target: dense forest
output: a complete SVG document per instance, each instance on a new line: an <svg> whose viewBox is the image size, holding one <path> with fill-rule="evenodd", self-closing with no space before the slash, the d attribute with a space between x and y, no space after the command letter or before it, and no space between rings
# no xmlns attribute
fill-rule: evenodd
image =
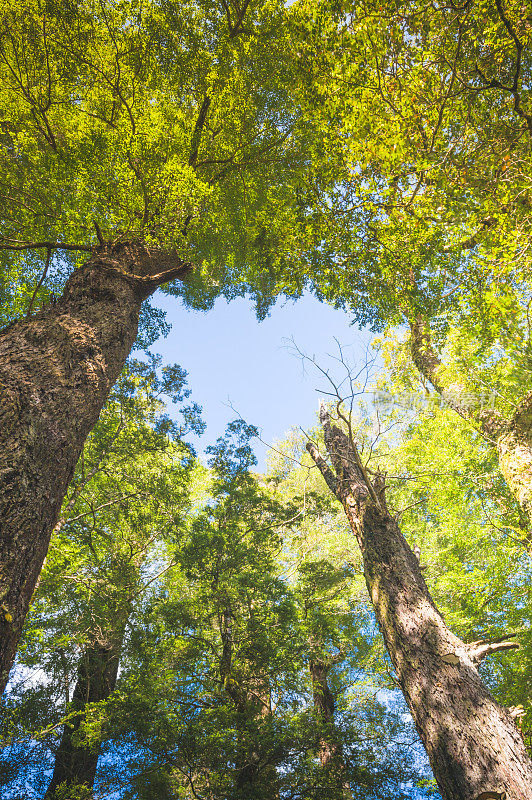
<svg viewBox="0 0 532 800"><path fill-rule="evenodd" d="M11 800L532 800L532 11L523 0L295 0L3 0L0 16L0 369L0 797ZM313 429L295 428L271 446L267 469L258 470L254 447L261 419L234 419L220 438L211 439L184 368L157 355L156 342L169 328L155 292L207 315L217 299L249 298L259 325L277 301L315 296L375 337L364 363L355 363L341 345L326 363L298 353L315 377L322 401Z"/></svg>

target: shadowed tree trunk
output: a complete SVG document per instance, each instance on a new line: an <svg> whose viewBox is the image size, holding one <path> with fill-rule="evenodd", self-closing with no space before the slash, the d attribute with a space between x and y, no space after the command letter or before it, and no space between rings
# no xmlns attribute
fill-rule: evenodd
<svg viewBox="0 0 532 800"><path fill-rule="evenodd" d="M74 744L74 740L85 717L87 704L106 700L115 689L120 655L120 645L115 644L95 645L89 648L82 654L78 670L77 682L73 694L70 712L79 712L76 716L72 717L64 727L60 744L56 754L53 775L44 800L55 800L57 789L62 785L76 787L85 786L87 798L92 794L101 747Z"/></svg>
<svg viewBox="0 0 532 800"><path fill-rule="evenodd" d="M342 742L335 728L335 700L328 684L328 675L332 664L322 659L316 658L310 660L309 667L311 676L314 707L324 726L325 733L320 736L318 756L323 769L327 785L332 782L331 790L336 794L331 795L331 800L335 797L339 800L351 800L350 786L345 778L345 765Z"/></svg>
<svg viewBox="0 0 532 800"><path fill-rule="evenodd" d="M56 303L28 318L13 322L0 332L0 692L4 689L32 594L48 548L51 532L58 518L62 502L84 442L95 423L111 389L122 369L136 337L141 302L163 282L184 276L191 268L175 255L152 251L137 242L102 246L68 279L62 295Z"/></svg>
<svg viewBox="0 0 532 800"><path fill-rule="evenodd" d="M235 772L235 787L239 797L246 798L252 796L276 800L278 795L276 766L269 760L265 760L258 747L245 748L241 747L241 741L249 738L246 734L246 725L251 724L251 740L254 734L253 725L254 721L259 718L268 719L271 715L271 697L269 681L261 677L247 677L244 685L240 676L236 676L233 663L233 618L230 610L226 609L222 615L220 628L222 643L222 658L220 662L220 673L225 690L232 701L240 720L237 724L239 754Z"/></svg>
<svg viewBox="0 0 532 800"><path fill-rule="evenodd" d="M488 653L517 645L507 642L477 642L467 645L449 630L431 597L417 559L401 533L397 521L386 509L384 481L379 477L370 481L353 440L330 422L329 413L322 407L321 416L327 449L333 466L332 470L315 445L308 443L307 448L330 489L342 503L350 525L361 549L366 580L372 604L401 688L416 725L444 800L532 800L532 762L525 750L521 736L508 710L500 706L489 693L478 672L477 665Z"/></svg>
<svg viewBox="0 0 532 800"><path fill-rule="evenodd" d="M247 800L250 794L269 800L275 800L279 797L277 785L277 771L275 765L266 760L258 748L251 748L242 755L237 770L235 785L241 796ZM271 703L269 687L265 681L256 679L253 694L247 692L243 705L241 705L239 713L245 715L240 732L241 736L245 735L246 721L252 722L258 718L268 719L271 715Z"/></svg>

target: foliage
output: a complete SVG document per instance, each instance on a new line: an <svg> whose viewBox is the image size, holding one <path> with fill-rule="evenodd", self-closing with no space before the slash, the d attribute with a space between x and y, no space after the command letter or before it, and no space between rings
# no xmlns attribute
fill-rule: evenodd
<svg viewBox="0 0 532 800"><path fill-rule="evenodd" d="M429 589L452 629L466 641L519 632L520 649L496 654L481 669L499 702L525 711L519 726L531 746L531 581L527 522L503 480L490 440L436 401L412 363L409 338L387 326L425 317L441 359L439 379L509 419L530 381L530 43L532 24L516 0L469 0L465 3L303 1L286 8L275 0L121 3L6 1L0 25L0 296L2 325L54 301L68 275L101 234L108 240L141 238L190 259L198 266L192 283L167 289L197 308L207 308L218 294L254 293L260 317L279 293L297 297L309 286L319 297L386 332L378 391L388 402L360 413L355 430L367 468L387 472L388 498L411 545L419 548ZM200 464L183 438L202 429L197 406L188 401L184 372L150 357L129 363L83 450L39 585L6 706L2 778L13 798L27 780L40 792L36 761L50 764L68 713L80 655L97 642L120 641L121 670L116 692L87 710L76 743L102 750L97 790L102 797L226 800L340 797L318 759L320 740L341 741L353 797L382 799L432 791L408 723L367 599L358 554L340 508L324 488L297 435L280 444L267 476L257 476L250 441L257 430L238 419L208 452L209 465ZM335 706L334 719L325 721L313 703L311 660L324 662ZM161 312L144 305L139 346L148 347L166 326ZM163 408L169 400L181 404L179 424Z"/></svg>
<svg viewBox="0 0 532 800"><path fill-rule="evenodd" d="M58 746L62 723L72 717L70 705L79 663L92 646L121 648L132 611L145 601L165 553L165 541L179 535L186 514L189 475L194 466L194 452L183 439L191 428L201 433L203 427L196 404L182 405L182 425L170 419L160 398L161 392L181 404L187 399L186 374L179 366L166 367L157 375L157 360L150 364L132 361L118 382L94 431L87 440L56 528L25 631L5 710L2 736L11 744L11 760L23 772L37 757L45 763ZM93 727L89 718L82 727L82 734L95 744L107 735L96 708ZM45 776L40 773L37 785Z"/></svg>
<svg viewBox="0 0 532 800"><path fill-rule="evenodd" d="M284 5L273 0L239 3L183 2L115 3L78 0L60 4L29 0L23 4L5 3L0 34L0 170L3 201L0 219L0 245L4 248L37 248L45 263L47 245L66 254L54 262L49 274L64 275L79 253L98 243L98 229L105 240L136 239L177 251L197 265L195 288L189 285L187 300L203 308L222 290L232 297L252 282L258 296L268 303L272 293L271 276L278 238L274 208L279 201L288 206L306 161L307 133L289 90L293 80L292 49L284 22ZM181 292L176 284L169 291Z"/></svg>
<svg viewBox="0 0 532 800"><path fill-rule="evenodd" d="M315 754L320 735L328 735L328 726L313 709L308 660L330 652L339 656L330 681L338 703L335 735L342 737L354 797L401 797L398 787L404 783L406 798L417 772L405 749L407 738L401 717L378 698L364 671L364 655L371 643L372 629L358 595L352 592L353 569L319 557L318 533L327 504L316 495L301 497L296 482L281 488L278 478L268 481L250 472L256 461L248 441L257 431L240 420L231 424L225 437L209 448L209 468L198 465L181 438L187 431L168 422L158 397L161 391L182 402L187 394L182 369L175 367L160 375L150 364L133 363L118 384L100 422L85 447L26 627L15 679L9 693L3 732L6 796L17 797L17 787L29 781L39 793L48 774L35 765L47 763L57 747L62 724L69 721L69 704L80 656L95 643L123 636L119 683L108 699L89 706L75 738L77 746L98 749L104 742L96 793L134 798L203 796L210 798L267 798L274 789L282 798L318 798L339 789L320 769ZM313 536L316 550L307 548Z"/></svg>
<svg viewBox="0 0 532 800"><path fill-rule="evenodd" d="M318 294L336 305L346 305L359 321L381 325L420 312L479 323L489 313L493 323L492 334L500 329L497 312L502 310L504 326L510 308L521 307L528 292L530 234L529 193L531 117L528 110L530 86L530 23L518 2L501 3L496 0L470 0L460 6L454 3L382 2L376 6L362 2L337 3L326 0L312 0L294 5L291 19L300 52L300 100L313 123L312 165L299 197L310 242L308 278Z"/></svg>

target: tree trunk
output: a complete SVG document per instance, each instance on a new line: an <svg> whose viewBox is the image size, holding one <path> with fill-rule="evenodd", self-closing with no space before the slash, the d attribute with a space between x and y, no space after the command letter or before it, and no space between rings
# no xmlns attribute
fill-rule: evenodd
<svg viewBox="0 0 532 800"><path fill-rule="evenodd" d="M277 770L275 764L265 758L259 747L252 747L242 752L240 761L237 765L235 785L241 796L247 800L250 794L257 797L274 800L279 797L277 785ZM245 735L248 724L250 725L252 739L255 732L254 721L258 719L268 720L271 716L271 695L269 683L262 679L258 678L251 681L252 691L245 694L245 698L237 711L244 716L238 731L240 736L245 740L251 738Z"/></svg>
<svg viewBox="0 0 532 800"><path fill-rule="evenodd" d="M330 789L335 793L330 798L336 797L340 800L351 800L352 795L349 784L345 777L345 765L342 742L334 728L335 702L334 697L329 687L327 678L330 670L330 664L320 659L311 659L309 665L311 677L314 707L327 733L320 737L318 756L324 773L326 785L332 782Z"/></svg>
<svg viewBox="0 0 532 800"><path fill-rule="evenodd" d="M102 247L68 279L61 297L56 303L28 318L13 322L0 332L0 690L4 689L31 598L66 491L84 442L95 423L112 387L123 367L136 336L141 303L158 285L187 273L190 268L176 256L150 251L140 244L124 244Z"/></svg>
<svg viewBox="0 0 532 800"><path fill-rule="evenodd" d="M532 521L532 392L526 395L517 407L506 429L497 437L497 449L500 468L510 490L525 513L529 527L524 542L527 546L528 551L532 554L532 535L530 528Z"/></svg>
<svg viewBox="0 0 532 800"><path fill-rule="evenodd" d="M226 692L233 703L239 718L236 723L237 731L237 760L235 766L235 783L236 795L246 799L251 796L275 800L279 797L277 785L277 772L275 764L269 760L265 761L258 747L249 746L249 741L254 739L255 729L254 723L258 718L267 719L271 716L271 692L268 678L247 675L243 683L241 676L234 676L233 653L233 616L230 610L226 609L221 616L220 631L222 642L222 656L219 667L220 675ZM244 747L241 742L247 742Z"/></svg>
<svg viewBox="0 0 532 800"><path fill-rule="evenodd" d="M431 343L429 323L422 317L418 316L410 320L411 337L410 344L413 362L423 377L427 379L441 396L447 406L476 427L488 442L496 446L500 470L511 492L522 510L523 526L523 544L532 556L532 391L525 395L508 421L492 408L487 408L478 403L464 385L458 383L448 384L445 379L445 368Z"/></svg>
<svg viewBox="0 0 532 800"><path fill-rule="evenodd" d="M322 408L321 417L328 451L334 468L333 472L313 444L307 445L309 452L322 473L329 487L341 501L362 552L365 576L372 604L401 688L416 725L444 800L532 800L532 762L525 750L520 734L508 711L496 703L477 672L478 662L489 653L512 645L477 642L468 646L449 630L431 597L416 558L400 531L397 521L386 509L384 482L379 477L373 482L368 478L353 441L336 426L331 425L328 413Z"/></svg>
<svg viewBox="0 0 532 800"><path fill-rule="evenodd" d="M74 739L85 717L87 704L106 700L114 690L118 671L120 649L115 646L95 645L85 651L82 656L78 670L77 682L74 690L70 712L80 712L65 724L60 744L56 754L53 775L44 800L54 800L56 791L62 784L73 788L82 786L86 787L86 797L91 798L101 746L91 747L74 744Z"/></svg>

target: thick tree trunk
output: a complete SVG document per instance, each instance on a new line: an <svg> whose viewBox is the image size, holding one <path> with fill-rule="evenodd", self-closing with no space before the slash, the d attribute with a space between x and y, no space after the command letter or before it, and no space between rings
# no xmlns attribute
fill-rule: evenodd
<svg viewBox="0 0 532 800"><path fill-rule="evenodd" d="M87 704L106 700L111 694L115 687L119 663L119 647L96 645L84 651L79 664L77 682L74 690L70 712L78 712L64 727L60 744L56 754L54 770L52 778L45 796L45 800L54 800L56 791L63 783L72 788L84 785L87 798L92 794L101 747L90 747L74 744L74 740L85 717Z"/></svg>
<svg viewBox="0 0 532 800"><path fill-rule="evenodd" d="M326 445L334 467L334 473L314 445L309 444L308 449L330 488L342 502L351 527L362 550L365 576L371 600L403 693L427 753L442 796L446 800L504 800L532 800L532 762L525 750L520 734L508 711L496 703L481 679L476 666L486 654L511 645L478 643L468 646L449 630L431 597L416 558L400 531L397 521L386 510L383 481L369 481L354 444L343 431L331 424L326 410L322 411Z"/></svg>
<svg viewBox="0 0 532 800"><path fill-rule="evenodd" d="M58 518L63 499L85 439L93 427L113 385L122 369L135 339L141 303L159 284L185 274L190 268L176 257L150 251L139 244L119 244L102 248L71 275L58 302L29 318L12 323L0 332L0 693L4 689L32 594L48 547L51 532Z"/></svg>
<svg viewBox="0 0 532 800"><path fill-rule="evenodd" d="M310 660L309 667L311 676L314 707L324 726L327 734L320 736L318 755L324 774L328 789L333 792L330 799L351 800L352 795L349 784L345 777L345 765L342 742L334 728L335 702L334 697L328 685L328 674L330 670L330 664L323 660L317 658ZM333 786L329 786L332 781Z"/></svg>

